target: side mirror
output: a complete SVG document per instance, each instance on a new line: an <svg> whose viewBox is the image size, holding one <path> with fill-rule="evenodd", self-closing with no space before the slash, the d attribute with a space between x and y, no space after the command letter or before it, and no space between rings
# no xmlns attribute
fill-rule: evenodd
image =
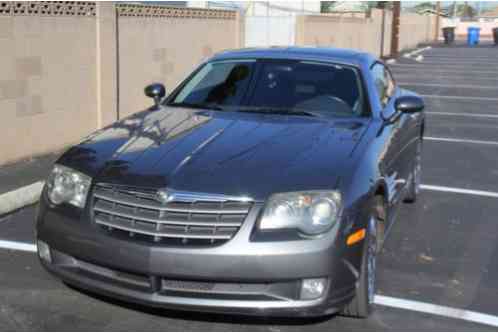
<svg viewBox="0 0 498 333"><path fill-rule="evenodd" d="M404 113L414 113L422 111L425 107L425 105L423 99L417 96L413 95L408 95L406 96L402 96L397 99L395 103L395 107L397 111Z"/></svg>
<svg viewBox="0 0 498 333"><path fill-rule="evenodd" d="M155 83L148 85L144 90L144 92L146 96L154 99L155 106L158 107L161 101L165 96L166 94L166 90L164 85L160 83Z"/></svg>

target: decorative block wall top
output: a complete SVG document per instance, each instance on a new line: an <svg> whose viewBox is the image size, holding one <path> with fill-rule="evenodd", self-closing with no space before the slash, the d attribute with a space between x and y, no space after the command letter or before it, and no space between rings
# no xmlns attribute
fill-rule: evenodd
<svg viewBox="0 0 498 333"><path fill-rule="evenodd" d="M231 10L222 10L208 9L190 8L172 7L152 5L130 4L116 4L117 10L119 16L124 17L161 17L184 18L216 19L226 19L231 20L236 18L236 12Z"/></svg>
<svg viewBox="0 0 498 333"><path fill-rule="evenodd" d="M18 1L0 1L0 16L77 16L94 17L96 14L96 3L91 1L28 1L24 2Z"/></svg>

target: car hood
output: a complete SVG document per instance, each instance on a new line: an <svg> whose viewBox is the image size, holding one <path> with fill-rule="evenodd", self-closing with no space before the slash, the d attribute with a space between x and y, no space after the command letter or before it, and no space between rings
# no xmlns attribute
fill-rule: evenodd
<svg viewBox="0 0 498 333"><path fill-rule="evenodd" d="M337 119L284 115L198 110L167 107L159 110L138 113L95 133L78 145L73 147L60 158L59 163L89 174L95 181L141 187L156 188L166 187L177 190L207 193L248 196L258 200L264 200L272 193L290 191L333 188L337 185L340 175L350 169L351 154L367 125L367 120Z"/></svg>

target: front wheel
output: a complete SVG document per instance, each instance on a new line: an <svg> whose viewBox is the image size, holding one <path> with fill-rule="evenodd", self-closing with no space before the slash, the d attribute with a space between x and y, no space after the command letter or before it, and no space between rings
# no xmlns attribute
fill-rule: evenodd
<svg viewBox="0 0 498 333"><path fill-rule="evenodd" d="M413 203L417 200L420 190L421 179L422 169L421 165L422 153L423 139L419 138L417 142L416 154L410 182L407 194L404 201L408 203Z"/></svg>
<svg viewBox="0 0 498 333"><path fill-rule="evenodd" d="M377 221L376 217L372 215L368 223L364 245L360 275L357 283L355 296L349 304L343 309L342 314L346 316L361 318L366 318L370 314L374 300L376 284L376 269L377 243Z"/></svg>

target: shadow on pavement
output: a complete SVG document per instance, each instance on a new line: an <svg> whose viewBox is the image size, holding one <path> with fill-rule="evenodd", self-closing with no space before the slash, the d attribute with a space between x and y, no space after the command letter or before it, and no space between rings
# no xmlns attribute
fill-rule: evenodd
<svg viewBox="0 0 498 333"><path fill-rule="evenodd" d="M226 323L224 324L236 323L242 325L251 325L258 326L262 325L295 326L300 326L324 323L338 316L334 315L308 318L296 317L291 318L281 317L269 317L249 315L238 315L224 314L205 312L174 310L162 308L155 308L120 300L91 292L69 284L64 282L69 288L92 298L121 307L131 310L144 313L151 315L163 317L171 319L191 320L194 315L196 320L209 323Z"/></svg>

